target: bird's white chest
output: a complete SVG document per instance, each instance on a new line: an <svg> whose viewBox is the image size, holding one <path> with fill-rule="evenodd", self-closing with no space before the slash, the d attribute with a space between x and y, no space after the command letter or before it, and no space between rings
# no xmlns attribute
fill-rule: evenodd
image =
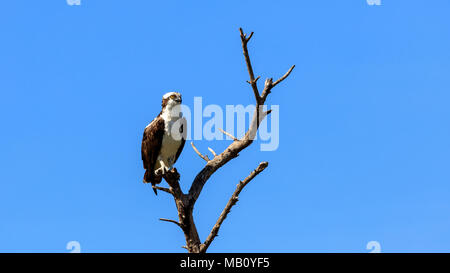
<svg viewBox="0 0 450 273"><path fill-rule="evenodd" d="M179 119L175 120L165 121L164 135L163 135L161 148L159 156L161 161L162 159L166 163L169 168L174 164L178 150L182 142L181 136L179 128L180 126L180 122L175 122Z"/></svg>

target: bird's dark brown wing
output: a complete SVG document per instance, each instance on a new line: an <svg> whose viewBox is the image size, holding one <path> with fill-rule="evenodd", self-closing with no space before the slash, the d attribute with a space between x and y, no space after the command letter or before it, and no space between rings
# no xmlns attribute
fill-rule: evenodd
<svg viewBox="0 0 450 273"><path fill-rule="evenodd" d="M177 161L184 147L186 140L187 132L186 127L187 129L187 123L185 118L183 118L182 123L180 127L180 134L182 137L181 144L177 151L174 163Z"/></svg>
<svg viewBox="0 0 450 273"><path fill-rule="evenodd" d="M143 179L147 182L152 182L151 179L154 175L154 167L161 147L164 131L164 121L162 117L158 116L145 128L143 136L141 150L141 154L143 162L143 167L147 170L146 175Z"/></svg>

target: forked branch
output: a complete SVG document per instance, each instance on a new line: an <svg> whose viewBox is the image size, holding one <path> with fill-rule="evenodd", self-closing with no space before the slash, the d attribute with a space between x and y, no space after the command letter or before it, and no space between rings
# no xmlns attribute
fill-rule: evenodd
<svg viewBox="0 0 450 273"><path fill-rule="evenodd" d="M194 150L197 154L197 155L203 159L207 162L209 162L210 161L207 155L204 155L201 153L199 151L196 147L192 141L191 144L191 145Z"/></svg>
<svg viewBox="0 0 450 273"><path fill-rule="evenodd" d="M240 32L240 36L242 44L243 52L248 72L250 77L250 81L247 81L252 87L254 93L255 99L258 104L261 100L257 85L257 82L260 77L258 76L255 80L255 78L251 62L248 51L247 44L253 35L253 31L247 38L247 35L243 32L242 28L239 29Z"/></svg>

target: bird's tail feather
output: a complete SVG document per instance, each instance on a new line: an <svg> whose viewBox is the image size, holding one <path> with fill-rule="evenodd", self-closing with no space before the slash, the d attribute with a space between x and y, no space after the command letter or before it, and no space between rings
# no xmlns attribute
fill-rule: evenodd
<svg viewBox="0 0 450 273"><path fill-rule="evenodd" d="M146 183L151 183L153 187L154 186L160 183L162 179L162 177L156 176L156 178L154 174L152 175L153 172L148 170L145 171L143 182ZM156 189L152 187L154 192L155 192L155 195L157 195L157 189Z"/></svg>
<svg viewBox="0 0 450 273"><path fill-rule="evenodd" d="M152 187L154 192L156 196L157 194L158 196L157 192L157 189ZM156 185L153 183L152 183L152 186Z"/></svg>

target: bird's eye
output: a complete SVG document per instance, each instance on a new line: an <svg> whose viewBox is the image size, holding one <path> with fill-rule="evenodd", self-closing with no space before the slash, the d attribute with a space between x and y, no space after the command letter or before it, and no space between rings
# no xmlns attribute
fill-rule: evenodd
<svg viewBox="0 0 450 273"><path fill-rule="evenodd" d="M171 95L170 97L171 99L175 99L176 97L176 95Z"/></svg>

